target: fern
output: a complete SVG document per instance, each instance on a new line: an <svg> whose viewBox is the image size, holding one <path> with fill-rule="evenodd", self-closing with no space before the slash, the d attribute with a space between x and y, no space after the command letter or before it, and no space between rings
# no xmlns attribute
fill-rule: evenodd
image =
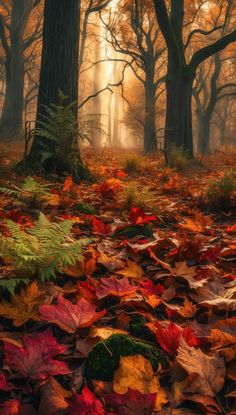
<svg viewBox="0 0 236 415"><path fill-rule="evenodd" d="M43 198L49 195L49 189L48 185L43 184L36 181L33 177L29 176L25 178L20 186L16 186L15 185L13 189L8 188L0 187L0 192L6 194L10 196L13 196L20 200L25 202L26 204L30 204L35 203L39 201L42 201Z"/></svg>
<svg viewBox="0 0 236 415"><path fill-rule="evenodd" d="M24 232L19 225L9 220L5 221L8 229L11 235L10 237L3 237L0 244L0 252L2 257L10 257L15 267L20 270L34 275L38 275L41 281L56 278L56 272L61 273L66 266L73 265L81 259L81 255L84 247L89 241L87 238L79 241L74 239L71 232L73 224L71 221L64 221L59 224L49 221L41 212L38 220L33 228L29 228Z"/></svg>
<svg viewBox="0 0 236 415"><path fill-rule="evenodd" d="M8 291L12 294L14 294L16 290L19 286L26 285L30 282L30 279L14 278L10 278L8 279L4 279L0 280L0 286L3 290L7 290Z"/></svg>

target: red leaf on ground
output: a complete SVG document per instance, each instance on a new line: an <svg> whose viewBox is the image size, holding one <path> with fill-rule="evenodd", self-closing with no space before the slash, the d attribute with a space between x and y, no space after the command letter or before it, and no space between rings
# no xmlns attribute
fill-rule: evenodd
<svg viewBox="0 0 236 415"><path fill-rule="evenodd" d="M141 282L141 290L144 296L146 297L151 295L155 295L159 297L165 292L165 288L160 284L154 284L149 278L148 280Z"/></svg>
<svg viewBox="0 0 236 415"><path fill-rule="evenodd" d="M20 413L20 403L18 400L14 399L7 401L2 404L0 404L0 411L1 415L19 415Z"/></svg>
<svg viewBox="0 0 236 415"><path fill-rule="evenodd" d="M108 235L111 231L111 226L109 224L105 224L100 220L92 216L91 220L92 222L92 229L94 234L104 235Z"/></svg>
<svg viewBox="0 0 236 415"><path fill-rule="evenodd" d="M84 387L81 394L69 399L68 402L69 402L68 415L105 415L106 413L103 405L101 401L98 399L96 397L85 385Z"/></svg>
<svg viewBox="0 0 236 415"><path fill-rule="evenodd" d="M91 326L93 323L103 317L106 312L105 310L96 313L96 306L88 302L82 298L79 299L75 305L70 301L66 299L59 293L57 300L57 305L44 305L39 307L40 314L42 319L54 324L58 325L62 329L69 333L73 333L79 328L83 328Z"/></svg>
<svg viewBox="0 0 236 415"><path fill-rule="evenodd" d="M131 207L131 211L129 219L130 223L134 225L141 225L149 223L149 222L157 220L157 217L154 215L146 215L142 209L133 207L132 209Z"/></svg>
<svg viewBox="0 0 236 415"><path fill-rule="evenodd" d="M105 397L107 403L111 408L115 410L115 415L151 415L154 409L156 400L156 393L151 393L143 394L137 390L128 389L128 392L122 395L117 393L112 393Z"/></svg>
<svg viewBox="0 0 236 415"><path fill-rule="evenodd" d="M114 277L111 277L107 278L101 278L97 287L96 292L98 299L101 299L110 295L116 296L117 297L121 297L132 294L133 293L137 290L137 287L130 284L127 278L118 279Z"/></svg>
<svg viewBox="0 0 236 415"><path fill-rule="evenodd" d="M71 175L69 176L65 179L65 180L62 191L65 192L66 192L70 191L73 185L73 180Z"/></svg>
<svg viewBox="0 0 236 415"><path fill-rule="evenodd" d="M11 391L9 390L13 389L13 385L12 383L7 381L6 377L1 371L0 374L0 390L3 391Z"/></svg>
<svg viewBox="0 0 236 415"><path fill-rule="evenodd" d="M34 379L44 379L51 375L65 375L71 373L66 363L53 359L56 355L64 353L67 349L67 346L58 344L56 340L49 329L32 337L29 335L25 335L23 339L23 346L19 347L14 344L4 341L4 364L19 375L26 378L28 377Z"/></svg>
<svg viewBox="0 0 236 415"><path fill-rule="evenodd" d="M12 399L8 401L3 402L5 403L0 404L0 414L3 415L32 415L36 414L32 406L26 405L22 405L19 401L15 399Z"/></svg>
<svg viewBox="0 0 236 415"><path fill-rule="evenodd" d="M198 346L198 341L194 334L194 333L190 327L183 329L172 322L170 322L164 330L159 321L155 321L157 322L147 324L148 326L155 335L158 342L162 348L164 350L173 357L176 355L179 344L181 333L184 338L189 346Z"/></svg>

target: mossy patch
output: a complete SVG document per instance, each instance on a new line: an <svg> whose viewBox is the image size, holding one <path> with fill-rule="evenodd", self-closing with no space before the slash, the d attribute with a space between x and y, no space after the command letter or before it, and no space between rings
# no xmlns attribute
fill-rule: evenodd
<svg viewBox="0 0 236 415"><path fill-rule="evenodd" d="M85 376L90 379L95 379L104 381L108 381L113 379L114 372L118 369L121 356L132 356L138 354L142 355L151 362L153 369L157 370L159 363L166 367L167 361L163 351L154 346L148 344L142 341L138 341L127 335L118 334L116 335L112 335L109 339L104 342L99 342L90 353L86 363Z"/></svg>

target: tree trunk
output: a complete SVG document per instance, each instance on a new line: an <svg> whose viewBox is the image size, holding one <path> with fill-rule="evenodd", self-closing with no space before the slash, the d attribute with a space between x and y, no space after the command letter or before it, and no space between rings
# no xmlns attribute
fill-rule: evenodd
<svg viewBox="0 0 236 415"><path fill-rule="evenodd" d="M52 104L59 105L59 96L58 92L61 91L67 98L66 104L73 103L78 101L78 47L79 25L79 8L78 0L70 0L70 5L68 8L68 0L45 0L43 42L39 89L36 122L36 129L41 117L45 112L45 106ZM42 154L45 150L45 145L51 153L53 150L53 142L48 142L36 133L31 150L26 162L27 165L32 167L43 164ZM76 147L77 153L77 162L78 168L73 170L74 177L77 181L84 176L85 171L80 158L79 149L77 145L77 137L71 137L71 148L68 148L68 154L72 148ZM58 173L70 169L71 166L63 164L55 166ZM77 106L75 106L75 116L78 118ZM65 154L65 161L67 157L67 154ZM50 169L54 168L51 164Z"/></svg>
<svg viewBox="0 0 236 415"><path fill-rule="evenodd" d="M24 81L25 77L24 64L24 53L23 40L26 27L32 8L33 0L12 0L12 6L11 21L10 38L11 44L8 55L7 53L5 66L6 70L6 90L4 103L2 111L1 125L5 132L9 132L12 134L16 134L22 129L22 124L24 101Z"/></svg>
<svg viewBox="0 0 236 415"><path fill-rule="evenodd" d="M144 154L146 154L154 152L157 150L156 131L156 123L155 118L156 114L155 109L155 90L154 81L151 79L146 79L145 84L145 109L144 132Z"/></svg>
<svg viewBox="0 0 236 415"><path fill-rule="evenodd" d="M116 92L114 95L114 109L113 126L112 145L114 148L120 147L119 134L119 129L120 127L119 122L120 106L119 97Z"/></svg>
<svg viewBox="0 0 236 415"><path fill-rule="evenodd" d="M208 116L208 114L202 114L198 116L198 139L197 148L199 153L202 154L210 154L210 129L211 117Z"/></svg>
<svg viewBox="0 0 236 415"><path fill-rule="evenodd" d="M193 77L184 74L184 70L178 71L177 69L176 75L170 76L167 75L167 80L166 84L167 90L167 104L165 130L165 149L168 150L173 143L178 147L183 146L188 152L190 157L193 157L193 149L192 126L192 97Z"/></svg>

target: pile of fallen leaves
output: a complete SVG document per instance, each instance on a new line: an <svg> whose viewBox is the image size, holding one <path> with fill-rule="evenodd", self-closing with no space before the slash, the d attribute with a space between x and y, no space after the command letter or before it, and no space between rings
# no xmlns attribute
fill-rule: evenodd
<svg viewBox="0 0 236 415"><path fill-rule="evenodd" d="M236 230L232 211L221 215L201 210L199 206L199 192L207 183L205 171L191 177L161 167L157 161L147 162L147 167L138 177L130 179L110 154L101 167L97 165L96 175L101 176L101 183L93 185L75 185L69 176L63 184L51 180L48 195L34 207L28 205L26 200L17 200L8 195L2 196L0 209L1 233L7 238L6 218L16 222L26 231L33 226L40 210L51 221L59 223L66 219L73 222L73 238L89 238L90 242L81 260L58 273L56 280L41 282L36 275L23 275L10 259L2 254L0 265L1 300L0 305L0 342L1 358L0 381L0 415L150 415L156 413L170 415L199 415L236 414L236 281L235 269L236 249ZM123 208L121 194L131 181L136 183L139 192L145 184L153 195L155 202L152 209L133 206L129 211Z"/></svg>

